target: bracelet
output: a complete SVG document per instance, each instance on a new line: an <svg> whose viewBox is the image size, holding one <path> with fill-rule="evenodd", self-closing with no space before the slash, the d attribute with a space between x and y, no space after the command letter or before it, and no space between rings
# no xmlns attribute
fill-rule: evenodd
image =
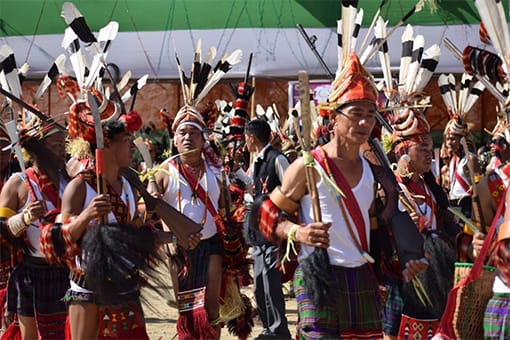
<svg viewBox="0 0 510 340"><path fill-rule="evenodd" d="M25 207L22 212L23 220L26 226L30 225L34 220L33 221L33 216L28 208Z"/></svg>
<svg viewBox="0 0 510 340"><path fill-rule="evenodd" d="M9 229L11 233L14 237L19 237L22 233L27 227L27 226L24 221L24 215L23 213L19 213L9 218L7 222L8 224Z"/></svg>
<svg viewBox="0 0 510 340"><path fill-rule="evenodd" d="M301 225L295 224L293 224L293 225L290 229L287 235L287 239L290 241L297 241L296 234L297 231L300 226Z"/></svg>

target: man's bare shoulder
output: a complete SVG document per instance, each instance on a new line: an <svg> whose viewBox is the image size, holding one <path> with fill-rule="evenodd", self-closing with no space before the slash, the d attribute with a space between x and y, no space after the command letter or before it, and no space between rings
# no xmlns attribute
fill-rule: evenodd
<svg viewBox="0 0 510 340"><path fill-rule="evenodd" d="M307 192L306 185L306 178L305 167L304 162L302 156L289 165L289 166L285 172L282 182L281 188L281 192L287 197L295 201L299 201Z"/></svg>

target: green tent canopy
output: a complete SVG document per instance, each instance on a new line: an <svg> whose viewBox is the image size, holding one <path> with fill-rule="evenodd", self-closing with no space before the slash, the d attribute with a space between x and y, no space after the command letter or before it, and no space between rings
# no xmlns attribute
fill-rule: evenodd
<svg viewBox="0 0 510 340"><path fill-rule="evenodd" d="M294 77L301 68L314 75L326 74L296 28L296 24L302 24L309 34L317 36L316 47L331 70L337 70L336 49L337 42L336 21L340 16L340 0L334 0L92 0L75 0L74 4L85 17L92 30L96 33L111 20L119 22L119 33L112 45L107 60L118 65L122 71L131 70L134 78L148 73L150 78L178 78L175 55L177 51L187 70L191 63L196 42L200 37L204 50L212 45L217 47L219 56L241 47L246 57L250 52L254 53L252 75L263 77ZM30 66L29 76L40 77L45 74L56 57L64 51L61 44L66 25L60 14L64 0L0 0L0 44L8 44L15 51L17 64L28 62ZM481 45L478 36L479 18L472 0L436 1L438 7L433 11L428 1L422 10L411 17L409 21L415 28L415 34L424 34L426 47L436 43L443 47L442 40L446 36L462 49L467 45ZM381 13L392 27L418 2L409 0L389 0L383 7ZM444 47L438 68L440 72L462 72L462 65ZM362 38L380 2L376 0L360 0L359 5L365 12L361 34ZM404 27L400 27L389 41L393 67L398 67L400 55L400 37ZM230 76L241 76L246 68L246 60L231 71ZM378 63L375 57L367 66L375 72L378 68Z"/></svg>

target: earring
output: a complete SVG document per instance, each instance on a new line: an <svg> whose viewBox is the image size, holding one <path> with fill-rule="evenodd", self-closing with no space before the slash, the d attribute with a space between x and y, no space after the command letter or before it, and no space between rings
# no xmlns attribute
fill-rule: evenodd
<svg viewBox="0 0 510 340"><path fill-rule="evenodd" d="M403 154L399 159L396 165L396 171L398 175L402 178L409 178L411 177L413 173L409 171L409 168L410 158L408 154Z"/></svg>

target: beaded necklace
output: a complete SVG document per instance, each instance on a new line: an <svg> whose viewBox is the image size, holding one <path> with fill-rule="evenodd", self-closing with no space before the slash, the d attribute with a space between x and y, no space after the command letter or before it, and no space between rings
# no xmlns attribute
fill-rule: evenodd
<svg viewBox="0 0 510 340"><path fill-rule="evenodd" d="M195 187L191 189L192 191L191 199L192 205L195 205L195 202L198 206L200 204L198 196L197 191L200 185L200 180L203 175L205 182L204 189L205 193L204 206L204 211L201 223L201 227L205 225L207 217L207 206L206 202L208 201L208 187L207 172L205 168L205 164L202 162L200 171ZM178 207L178 211L182 214L181 197L182 199L181 192L181 181L178 181L177 199ZM179 159L178 165L181 172L186 172L187 177L193 178L191 173L184 167Z"/></svg>
<svg viewBox="0 0 510 340"><path fill-rule="evenodd" d="M432 229L433 222L435 217L435 205L432 194L428 186L424 183L423 178L420 177L420 180L424 189L421 189L416 183L410 182L404 185L403 187L406 195L411 201L414 205L415 211L419 216L419 223L418 227L421 232ZM423 211L420 206L416 200L416 198L420 198L424 200L425 206ZM430 218L427 217L429 206L431 210Z"/></svg>
<svg viewBox="0 0 510 340"><path fill-rule="evenodd" d="M336 199L338 203L343 217L350 235L358 250L363 257L370 263L374 263L375 261L373 257L364 249L360 242L358 238L355 234L351 224L350 219L347 213L344 201L341 194L338 191L336 194ZM332 172L325 152L322 147L318 147L321 152L324 160L325 169L328 176L332 182L335 182L334 176Z"/></svg>
<svg viewBox="0 0 510 340"><path fill-rule="evenodd" d="M107 191L110 195L112 202L113 207L112 211L119 222L123 221L127 223L131 220L131 208L129 196L129 192L127 187L127 183L122 176L119 177L121 184L121 191L117 192L111 184L107 182Z"/></svg>

